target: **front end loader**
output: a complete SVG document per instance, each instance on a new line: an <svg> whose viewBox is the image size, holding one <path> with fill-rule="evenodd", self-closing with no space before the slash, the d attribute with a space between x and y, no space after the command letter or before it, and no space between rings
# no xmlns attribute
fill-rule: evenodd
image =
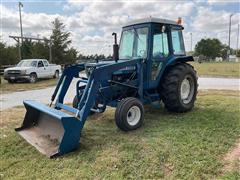
<svg viewBox="0 0 240 180"><path fill-rule="evenodd" d="M143 125L144 115L144 105L152 103L156 101L162 101L167 109L174 112L186 112L193 108L197 92L197 76L192 66L186 62L194 60L191 56L186 56L184 46L182 34L182 25L174 21L156 18L148 18L135 21L123 27L120 46L118 46L116 33L113 33L115 40L113 47L113 59L80 64L66 65L52 96L50 106L44 105L34 101L25 100L24 105L27 111L21 127L16 129L19 134L42 153L49 157L53 157L65 154L78 148L82 130L89 115L93 113L103 113L107 106L116 107L115 118L116 125L123 131L129 131L137 129ZM71 83L73 83L73 79L77 79L76 84L76 95L71 106L64 104L64 99ZM86 76L82 76L85 72Z"/></svg>

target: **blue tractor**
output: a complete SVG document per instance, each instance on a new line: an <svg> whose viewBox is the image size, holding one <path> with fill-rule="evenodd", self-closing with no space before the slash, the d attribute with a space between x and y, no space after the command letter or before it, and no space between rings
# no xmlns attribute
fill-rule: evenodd
<svg viewBox="0 0 240 180"><path fill-rule="evenodd" d="M113 48L113 59L80 64L66 65L52 96L50 107L34 101L25 100L24 104L27 111L21 127L16 129L19 134L42 153L50 157L62 155L77 149L80 141L81 133L88 116L94 113L103 113L107 106L116 107L115 120L117 127L124 131L129 131L137 129L143 125L144 117L144 105L152 103L156 101L162 101L166 109L173 112L186 112L193 108L197 92L197 77L196 72L192 66L186 62L193 61L193 57L186 55L182 33L183 27L179 22L164 19L154 18L147 18L134 21L128 24L123 27L119 46L118 46L116 33L113 33L115 41ZM73 78L76 83L76 95L71 106L64 104L64 98ZM81 75L85 72L86 76Z"/></svg>

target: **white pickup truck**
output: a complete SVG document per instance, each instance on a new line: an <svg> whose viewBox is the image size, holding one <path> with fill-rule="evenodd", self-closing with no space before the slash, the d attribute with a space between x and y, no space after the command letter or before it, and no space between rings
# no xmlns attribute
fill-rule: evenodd
<svg viewBox="0 0 240 180"><path fill-rule="evenodd" d="M17 67L6 68L4 71L4 78L6 81L7 79L9 83L13 83L19 80L27 80L31 83L34 83L38 80L36 79L45 78L59 78L59 74L61 73L61 67L60 65L50 64L49 63L46 59L23 59L25 60L21 60L16 66Z"/></svg>

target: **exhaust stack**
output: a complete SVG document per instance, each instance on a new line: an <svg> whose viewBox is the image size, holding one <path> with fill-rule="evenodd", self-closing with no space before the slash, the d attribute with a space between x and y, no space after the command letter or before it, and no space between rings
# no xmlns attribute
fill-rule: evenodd
<svg viewBox="0 0 240 180"><path fill-rule="evenodd" d="M119 45L117 43L117 33L113 32L112 35L113 36L114 36L113 52L113 61L114 59L116 63L119 59Z"/></svg>

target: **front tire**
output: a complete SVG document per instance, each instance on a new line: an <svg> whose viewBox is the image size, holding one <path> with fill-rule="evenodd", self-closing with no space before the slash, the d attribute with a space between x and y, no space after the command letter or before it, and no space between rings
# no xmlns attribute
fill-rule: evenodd
<svg viewBox="0 0 240 180"><path fill-rule="evenodd" d="M117 127L124 131L129 131L134 130L142 126L144 118L144 108L142 103L137 98L129 97L127 98L122 100L118 105L115 112L115 120Z"/></svg>
<svg viewBox="0 0 240 180"><path fill-rule="evenodd" d="M30 75L29 82L32 83L36 83L37 79L37 75L35 73L31 73Z"/></svg>
<svg viewBox="0 0 240 180"><path fill-rule="evenodd" d="M190 110L194 107L195 99L196 101L197 89L198 86L197 81L197 77L196 72L192 66L186 63L181 63L171 67L171 68L164 76L160 86L160 92L161 96L166 108L170 111L175 112L186 112Z"/></svg>
<svg viewBox="0 0 240 180"><path fill-rule="evenodd" d="M15 81L10 79L8 79L8 83L12 84L16 82Z"/></svg>
<svg viewBox="0 0 240 180"><path fill-rule="evenodd" d="M79 101L81 100L82 94L81 92L80 96L79 98L76 94L72 102L72 104L73 108L77 109L78 107ZM89 115L92 115L96 113L92 111L90 111Z"/></svg>

